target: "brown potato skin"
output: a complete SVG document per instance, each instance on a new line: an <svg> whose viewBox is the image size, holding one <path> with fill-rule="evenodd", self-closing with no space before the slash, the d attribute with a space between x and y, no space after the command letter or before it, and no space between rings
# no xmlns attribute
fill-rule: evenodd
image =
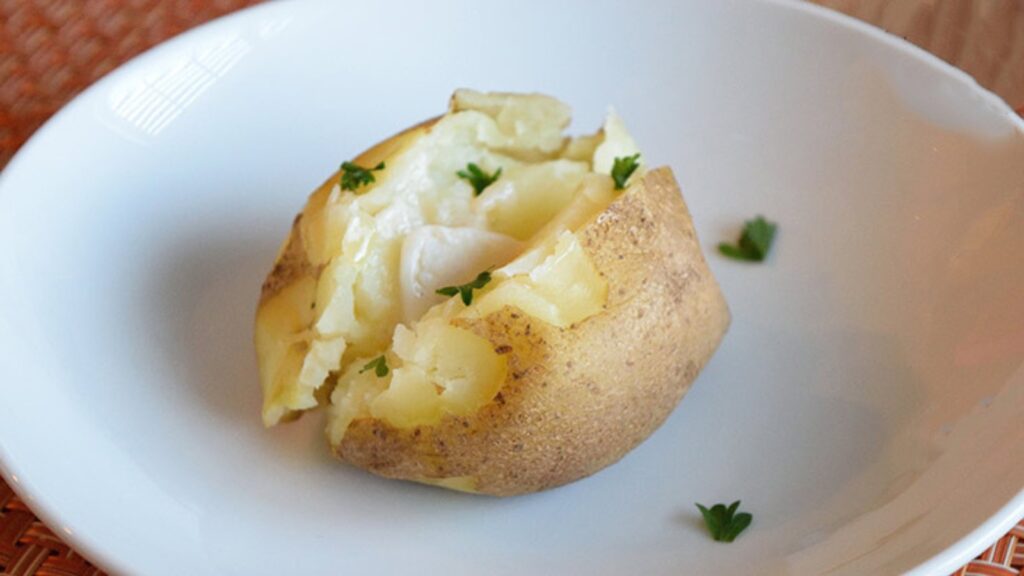
<svg viewBox="0 0 1024 576"><path fill-rule="evenodd" d="M475 492L505 496L544 490L583 478L619 460L658 428L682 398L718 346L731 321L727 304L705 261L688 210L670 169L659 167L633 183L595 219L576 232L581 243L610 288L605 311L563 330L508 307L481 319L455 321L459 325L490 341L498 353L507 354L509 374L496 398L471 417L446 416L436 425L400 429L370 417L353 421L334 453L356 466L385 477L427 482L448 477L473 477Z"/></svg>

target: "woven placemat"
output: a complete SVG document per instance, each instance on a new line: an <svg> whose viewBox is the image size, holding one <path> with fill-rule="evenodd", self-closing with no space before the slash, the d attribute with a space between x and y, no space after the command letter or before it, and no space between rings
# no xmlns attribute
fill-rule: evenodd
<svg viewBox="0 0 1024 576"><path fill-rule="evenodd" d="M167 38L217 16L259 2L251 0L0 0L0 168L7 163L14 153L43 122L81 90L134 55ZM973 2L953 0L815 0L901 35L971 73L984 85L1024 112L1024 0L989 0ZM42 524L7 485L0 481L0 576L97 576L101 573ZM1020 576L1024 568L1024 521L956 575Z"/></svg>

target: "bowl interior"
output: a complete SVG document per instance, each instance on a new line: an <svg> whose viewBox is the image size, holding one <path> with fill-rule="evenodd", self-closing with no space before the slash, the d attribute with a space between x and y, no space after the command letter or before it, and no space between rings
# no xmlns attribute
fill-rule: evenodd
<svg viewBox="0 0 1024 576"><path fill-rule="evenodd" d="M398 573L417 566L435 572L642 574L874 573L955 568L1024 511L1020 492L1024 469L1024 265L1024 140L1020 119L967 78L903 43L813 8L789 3L737 1L658 2L633 11L610 2L512 6L451 0L427 8L399 3L274 3L217 21L147 53L94 86L50 122L17 157L0 180L0 412L0 457L9 479L58 530L110 568L154 574ZM588 479L546 493L499 500L380 480L329 459L317 414L277 430L262 429L251 330L259 285L306 194L339 163L375 141L442 110L453 87L549 92L574 106L579 132L597 125L608 103L619 109L652 164L673 166L735 319L719 353L663 428L620 463ZM757 213L781 224L774 253L763 266L726 261L712 250ZM693 504L737 500L755 515L753 527L727 549L709 540Z"/></svg>

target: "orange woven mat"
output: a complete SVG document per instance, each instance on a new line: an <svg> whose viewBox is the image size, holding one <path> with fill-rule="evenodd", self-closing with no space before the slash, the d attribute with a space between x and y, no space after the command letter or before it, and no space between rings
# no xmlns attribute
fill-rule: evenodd
<svg viewBox="0 0 1024 576"><path fill-rule="evenodd" d="M124 61L156 43L207 20L259 1L243 0L0 0L0 168L40 125L73 96ZM1008 20L1024 27L1024 2L995 0L973 15L955 0L909 0L886 5L884 0L816 0L878 24L898 34L901 20L908 22L907 37L966 69L1019 107L1024 99L1014 100L1024 84L1024 74L999 74L999 66L992 66L992 55L1020 60L1024 51L1016 45L1024 41L1024 34L992 34L991 22L998 21L1002 30ZM41 523L7 485L0 481L0 576L99 576L100 572ZM1020 576L1024 568L1024 521L975 560L955 575ZM949 27L943 25L943 14L966 20L1001 46L972 52L962 34L950 36ZM1003 69L1020 69L1012 63ZM947 38L956 38L952 47Z"/></svg>

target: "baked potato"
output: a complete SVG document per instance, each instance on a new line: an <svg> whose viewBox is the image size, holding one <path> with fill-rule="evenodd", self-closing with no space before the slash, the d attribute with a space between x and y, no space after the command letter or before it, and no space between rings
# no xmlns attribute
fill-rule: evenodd
<svg viewBox="0 0 1024 576"><path fill-rule="evenodd" d="M446 114L408 129L347 162L313 193L295 222L261 291L255 337L264 401L262 419L268 427L326 405L328 439L335 455L374 474L492 495L512 495L546 489L579 479L610 465L650 435L672 411L716 349L731 321L727 305L702 255L688 209L669 168L648 169L619 117L611 112L597 134L573 138L562 135L570 120L569 107L547 95L456 91Z"/></svg>

